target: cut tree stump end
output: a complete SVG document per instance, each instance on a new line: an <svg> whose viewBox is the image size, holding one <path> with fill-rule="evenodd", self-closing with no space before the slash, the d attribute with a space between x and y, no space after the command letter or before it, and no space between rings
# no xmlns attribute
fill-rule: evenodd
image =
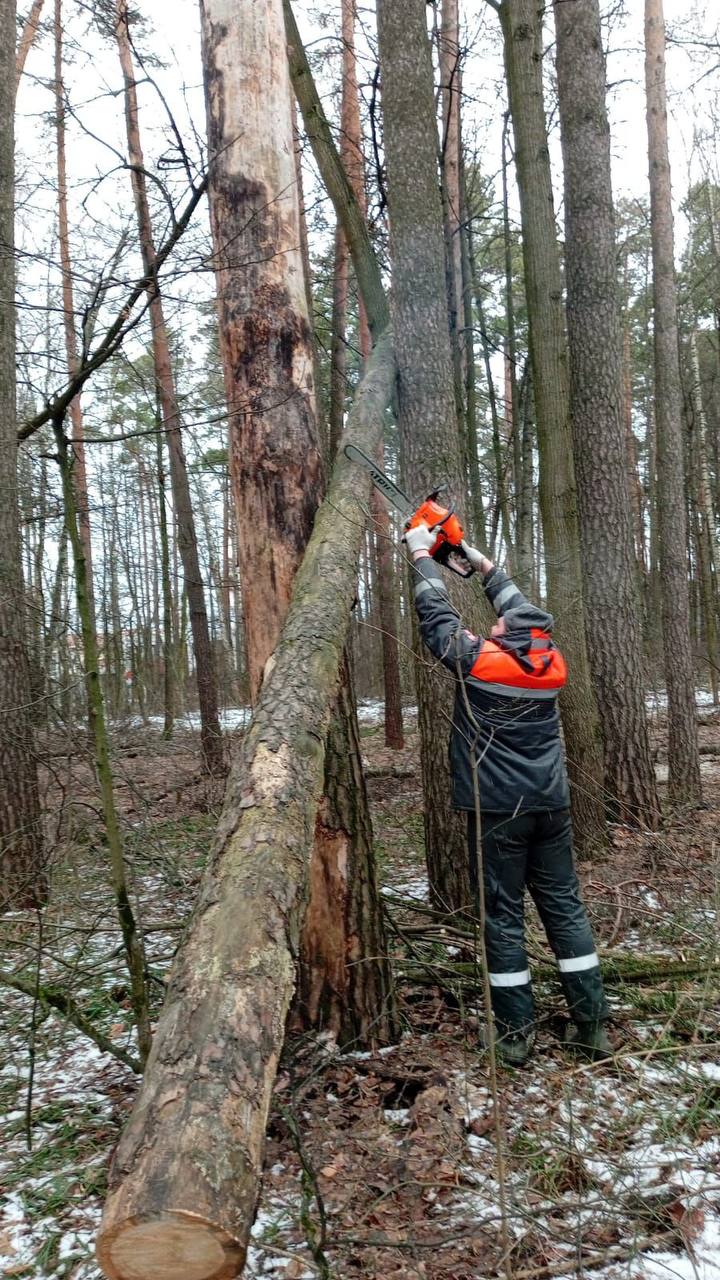
<svg viewBox="0 0 720 1280"><path fill-rule="evenodd" d="M158 1217L126 1219L100 1235L97 1244L98 1262L108 1280L230 1280L239 1275L245 1260L245 1249L224 1230L202 1218L186 1213L167 1213Z"/></svg>

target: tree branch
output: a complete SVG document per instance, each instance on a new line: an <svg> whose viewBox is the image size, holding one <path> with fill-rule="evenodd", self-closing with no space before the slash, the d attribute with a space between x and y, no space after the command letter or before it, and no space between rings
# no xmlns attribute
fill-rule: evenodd
<svg viewBox="0 0 720 1280"><path fill-rule="evenodd" d="M93 372L102 366L118 350L127 334L136 326L146 308L132 318L132 312L138 302L157 282L158 273L185 232L198 205L206 192L208 179L206 174L196 187L167 239L158 251L151 269L144 273L133 285L124 304L97 347L82 362L75 376L70 379L65 388L37 414L18 430L18 442L26 440L50 420L60 418ZM151 302L148 295L146 306Z"/></svg>

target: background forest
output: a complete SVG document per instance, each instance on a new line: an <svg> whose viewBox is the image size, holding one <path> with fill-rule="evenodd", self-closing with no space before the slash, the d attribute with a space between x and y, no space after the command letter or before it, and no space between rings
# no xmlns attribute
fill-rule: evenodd
<svg viewBox="0 0 720 1280"><path fill-rule="evenodd" d="M125 0L0 0L0 1272L56 1280L206 1280L242 1276L545 1280L561 1277L720 1280L720 1008L718 939L720 778L720 23L707 0L419 1L184 0L135 8ZM560 700L578 863L610 998L614 1060L581 1066L563 1054L560 989L534 908L527 924L540 1004L538 1051L526 1073L513 1073L477 1049L486 989L481 933L469 903L464 827L450 807L447 744L454 681L418 645L400 520L342 451L351 439L418 501L439 484L478 547L552 612L571 678ZM465 622L481 631L489 619L474 580L452 589Z"/></svg>

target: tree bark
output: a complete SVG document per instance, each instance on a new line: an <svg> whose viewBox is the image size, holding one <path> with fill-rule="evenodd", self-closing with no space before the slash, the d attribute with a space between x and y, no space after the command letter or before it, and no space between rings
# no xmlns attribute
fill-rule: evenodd
<svg viewBox="0 0 720 1280"><path fill-rule="evenodd" d="M16 17L14 0L0 0L0 298L4 299L0 312L0 638L0 912L42 904L47 897L43 837L31 718L31 682L27 643L17 478L14 218L14 72Z"/></svg>
<svg viewBox="0 0 720 1280"><path fill-rule="evenodd" d="M460 81L461 77L458 0L442 0L440 27L437 31L438 56L440 79L441 129L440 164L441 189L446 258L446 281L455 402L461 460L466 464L467 434L464 399L465 385L465 348L460 336L463 320L462 297L462 266L460 228L461 205L460 188L461 127L460 112ZM463 473L468 476L467 466L463 465Z"/></svg>
<svg viewBox="0 0 720 1280"><path fill-rule="evenodd" d="M246 9L242 43L238 43L237 20L225 0L209 0L201 7L211 179L210 204L216 270L221 348L230 422L231 481L237 518L251 701L256 702L268 656L274 651L289 603L294 573L310 533L322 482L322 469L314 407L313 352L299 242L298 194L295 173L289 79L278 70L285 59L285 35L274 5ZM268 121L273 120L274 142L271 149L266 144Z"/></svg>
<svg viewBox="0 0 720 1280"><path fill-rule="evenodd" d="M108 1200L98 1242L98 1261L111 1280L176 1280L178 1253L193 1260L193 1280L228 1280L242 1269L259 1189L267 1116L292 993L309 863L323 783L325 748L356 585L357 559L364 532L362 505L369 499L369 478L340 453L327 498L318 512L307 551L295 581L293 603L229 781L218 834L191 923L176 960L140 1095L114 1157ZM383 414L391 395L394 367L389 337L379 341L349 416L348 437L372 455L377 447Z"/></svg>
<svg viewBox="0 0 720 1280"><path fill-rule="evenodd" d="M668 791L671 802L692 805L702 800L695 701L695 675L691 649L687 553L687 528L683 457L682 394L680 378L673 227L665 81L665 32L662 0L645 0L645 64L653 274L655 379L655 406L657 430L657 468L663 635L668 706Z"/></svg>
<svg viewBox="0 0 720 1280"><path fill-rule="evenodd" d="M18 45L15 62L16 92L25 67L27 57L36 39L39 27L40 18L45 0L34 0L24 25Z"/></svg>
<svg viewBox="0 0 720 1280"><path fill-rule="evenodd" d="M371 496L371 508L374 537L373 541L383 666L384 718L385 745L400 750L404 745L399 658L397 639L397 596L396 581L392 563L392 533L389 513L382 497L374 487ZM355 0L342 0L343 79L342 84L340 157L363 218L367 217L364 164L355 45ZM358 302L359 318L359 346L364 367L367 362L371 348L371 335L365 303L361 294ZM378 450L378 464L384 468L384 448L382 440Z"/></svg>
<svg viewBox="0 0 720 1280"><path fill-rule="evenodd" d="M103 695L101 686L95 621L90 606L88 576L72 474L76 457L64 432L64 424L61 418L53 424L61 478L67 532L72 552L75 575L76 600L81 631L84 670L90 716L90 732L94 748L97 776L100 787L103 817L108 850L110 874L130 982L130 1000L135 1019L137 1040L142 1062L146 1061L151 1045L150 1012L145 978L146 962L142 937L138 930L131 904L127 882L122 835L116 807Z"/></svg>
<svg viewBox="0 0 720 1280"><path fill-rule="evenodd" d="M77 375L79 364L75 321L73 275L69 236L65 133L65 95L63 79L62 0L55 0L54 21L54 82L58 191L58 240L61 266L63 319L69 382ZM86 566L88 602L94 627L96 624L92 549L82 411L79 391L69 404L74 457L73 474L80 532Z"/></svg>
<svg viewBox="0 0 720 1280"><path fill-rule="evenodd" d="M579 528L570 416L568 357L563 311L561 266L556 229L542 79L542 17L534 0L513 0L512 10L503 2L501 13L522 221L523 257L539 459L539 499L544 547L548 606L556 617L556 638L567 659L571 676L559 699L571 790L575 842L580 852L588 855L605 842L605 811L603 789L603 753L597 704L591 680L586 635Z"/></svg>
<svg viewBox="0 0 720 1280"><path fill-rule="evenodd" d="M328 454L328 464L332 466L343 427L347 388L347 339L346 335L349 274L349 256L346 240L339 220L336 224L333 269L330 361L330 388L328 432L329 437Z"/></svg>
<svg viewBox="0 0 720 1280"><path fill-rule="evenodd" d="M638 589L624 438L622 356L610 163L610 138L605 99L605 69L598 0L577 0L570 6L556 2L557 71L565 188L567 298L571 406L590 659L603 731L606 781L610 813L615 819L656 828L658 816L657 791L649 744L645 703L640 599Z"/></svg>
<svg viewBox="0 0 720 1280"><path fill-rule="evenodd" d="M295 176L291 89L281 0L259 9L248 2L229 22L223 20L225 0L206 0L202 11L210 154L213 173L210 187L211 217L218 270L218 303L226 387L231 411L230 446L235 508L243 535L240 548L244 590L244 623L253 702L284 625L293 583L324 488L321 444L315 404L313 339L300 249L298 192ZM333 729L344 750L357 750L357 758L344 764L344 799L335 781L340 770L329 751L329 783L332 787L314 855L310 915L333 920L334 968L343 971L354 948L365 966L384 970L375 980L379 991L390 987L379 914L365 936L349 935L363 876L374 883L373 849L364 836L370 829L366 806L356 729L340 724ZM304 1009L310 1022L327 1015L342 1038L351 1038L360 1024L380 1040L392 1031L383 1007L349 1009L312 999ZM326 956L302 951L301 967L322 970ZM355 714L349 690L343 690L337 715ZM365 988L346 982L345 995L371 994L370 977ZM268 150L263 121L274 120L274 147Z"/></svg>
<svg viewBox="0 0 720 1280"><path fill-rule="evenodd" d="M223 745L218 712L216 672L209 631L203 580L199 557L195 523L180 425L180 419L167 330L156 269L157 259L151 221L139 125L136 83L131 50L127 0L116 0L116 35L125 88L125 116L133 191L144 270L149 280L147 291L150 305L154 373L164 432L167 440L178 546L182 562L191 626L201 724L201 746L204 766L209 774L222 773L225 767Z"/></svg>
<svg viewBox="0 0 720 1280"><path fill-rule="evenodd" d="M422 0L399 6L390 0L380 0L378 7L378 43L382 78L384 137L387 172L392 270L392 306L397 370L401 461L405 487L413 494L429 493L438 484L445 486L445 499L462 503L467 488L461 466L447 310L443 221L438 179L435 113L431 55ZM451 806L451 786L447 754L447 726L451 723L454 683L419 660L416 666L424 805L425 849L431 892L435 900L453 910L469 902L465 825Z"/></svg>
<svg viewBox="0 0 720 1280"><path fill-rule="evenodd" d="M365 306L372 335L375 340L389 325L390 313L379 265L371 243L365 218L344 168L313 80L289 0L283 0L291 79L303 119L304 126L323 182L345 234L359 290Z"/></svg>

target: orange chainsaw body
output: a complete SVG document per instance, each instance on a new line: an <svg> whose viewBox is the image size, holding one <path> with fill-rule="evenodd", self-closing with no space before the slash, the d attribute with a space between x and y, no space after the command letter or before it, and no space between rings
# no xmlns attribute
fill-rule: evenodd
<svg viewBox="0 0 720 1280"><path fill-rule="evenodd" d="M425 523L431 531L437 531L437 539L430 552L432 558L452 569L462 577L470 576L474 571L460 546L464 536L463 529L452 508L443 507L436 500L438 491L433 491L417 509L406 523L406 529L411 529Z"/></svg>

